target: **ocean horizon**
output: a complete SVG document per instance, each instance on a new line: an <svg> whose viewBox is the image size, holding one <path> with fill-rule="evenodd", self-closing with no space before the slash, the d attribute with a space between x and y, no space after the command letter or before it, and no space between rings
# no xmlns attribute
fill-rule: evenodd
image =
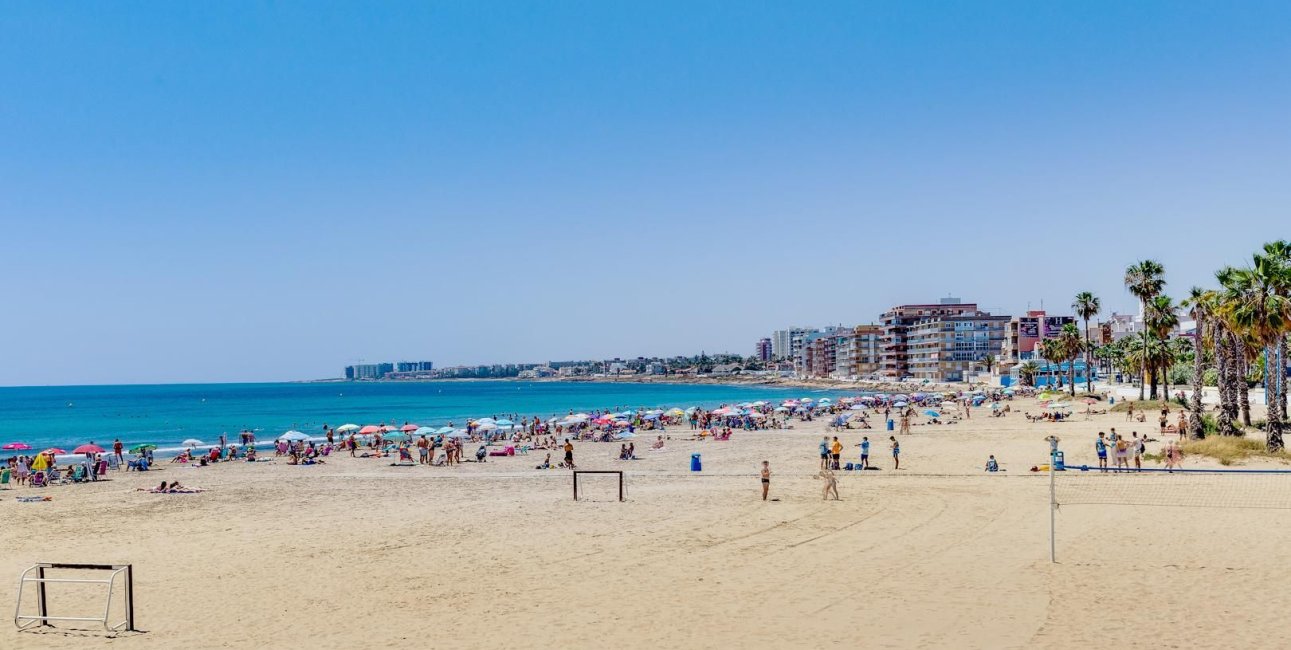
<svg viewBox="0 0 1291 650"><path fill-rule="evenodd" d="M240 430L253 430L260 442L271 440L291 429L321 437L324 424L334 427L344 424L414 423L425 426L463 425L467 419L490 416L549 417L593 409L713 407L725 403L858 391L716 384L518 381L512 380L442 380L411 382L300 381L296 382L196 384L154 384L0 387L0 443L22 442L38 450L57 446L68 450L90 441L109 449L116 438L128 447L149 442L163 450L179 448L185 439L199 439L205 444L217 444L221 433L236 443ZM24 452L2 452L0 458Z"/></svg>

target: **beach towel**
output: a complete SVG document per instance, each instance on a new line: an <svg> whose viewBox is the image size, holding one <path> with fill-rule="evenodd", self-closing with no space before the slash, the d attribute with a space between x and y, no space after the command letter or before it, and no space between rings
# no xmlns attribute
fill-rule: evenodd
<svg viewBox="0 0 1291 650"><path fill-rule="evenodd" d="M31 502L35 502L52 501L52 497L46 496L19 496L15 497L17 501L27 503Z"/></svg>

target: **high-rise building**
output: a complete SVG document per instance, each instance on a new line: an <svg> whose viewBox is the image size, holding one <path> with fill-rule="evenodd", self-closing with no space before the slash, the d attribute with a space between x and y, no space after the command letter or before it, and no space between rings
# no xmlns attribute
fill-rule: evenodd
<svg viewBox="0 0 1291 650"><path fill-rule="evenodd" d="M820 331L815 328L803 327L793 327L783 330L778 330L774 332L771 339L772 345L772 356L774 360L796 360L800 357L804 340L807 335Z"/></svg>
<svg viewBox="0 0 1291 650"><path fill-rule="evenodd" d="M768 362L772 360L772 339L768 338L762 338L757 342L755 350L755 356L759 361Z"/></svg>
<svg viewBox="0 0 1291 650"><path fill-rule="evenodd" d="M880 354L880 372L886 377L899 380L907 377L942 382L963 381L970 372L984 368L985 356L998 353L1003 343L1008 316L995 316L979 310L975 303L963 303L957 298L946 298L934 304L899 305L882 314L883 339Z"/></svg>

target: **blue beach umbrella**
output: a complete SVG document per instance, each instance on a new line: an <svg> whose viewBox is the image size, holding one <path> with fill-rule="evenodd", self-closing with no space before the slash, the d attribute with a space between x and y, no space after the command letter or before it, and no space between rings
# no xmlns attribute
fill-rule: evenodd
<svg viewBox="0 0 1291 650"><path fill-rule="evenodd" d="M932 409L924 410L925 415L932 418L940 418L940 413Z"/></svg>

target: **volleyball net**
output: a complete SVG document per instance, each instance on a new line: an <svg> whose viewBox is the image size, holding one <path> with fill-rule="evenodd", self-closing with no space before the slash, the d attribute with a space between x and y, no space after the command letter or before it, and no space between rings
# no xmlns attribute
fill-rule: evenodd
<svg viewBox="0 0 1291 650"><path fill-rule="evenodd" d="M1065 471L1050 472L1050 531L1051 561L1056 562L1057 513L1068 507L1099 506L1129 506L1239 509L1291 510L1291 469L1174 469L1150 468L1121 470L1066 466Z"/></svg>

